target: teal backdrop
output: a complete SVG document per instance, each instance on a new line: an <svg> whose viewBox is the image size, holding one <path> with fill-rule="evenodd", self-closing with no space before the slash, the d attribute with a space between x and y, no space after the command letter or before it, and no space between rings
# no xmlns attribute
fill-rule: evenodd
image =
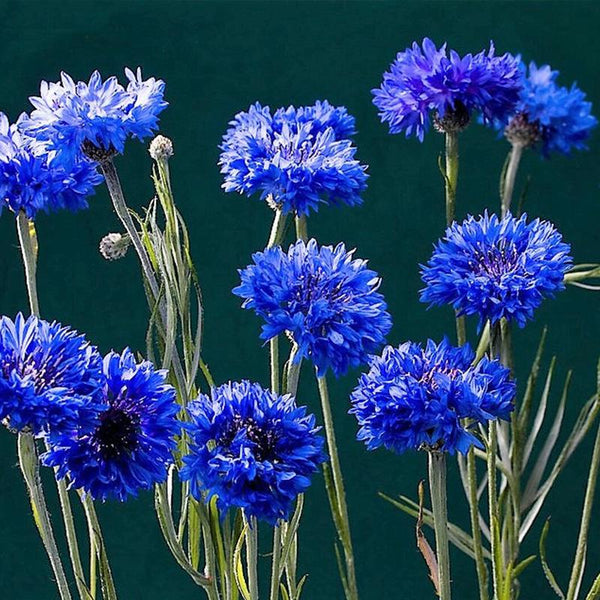
<svg viewBox="0 0 600 600"><path fill-rule="evenodd" d="M443 139L432 130L423 143L390 135L379 121L370 94L398 50L425 36L448 43L460 52L477 51L494 39L499 52L510 51L560 70L563 84L576 80L600 112L600 86L597 38L600 25L600 2L328 2L70 1L0 1L0 109L16 120L42 79L57 80L61 69L82 80L97 68L106 76L141 64L146 74L165 79L170 106L161 119L161 131L175 141L172 171L176 200L188 224L205 299L206 320L204 352L217 381L242 378L268 382L268 357L258 338L260 323L231 293L238 272L267 239L271 211L261 202L223 193L217 163L221 136L233 115L257 100L272 107L324 99L347 106L358 122L358 157L369 165L369 186L361 208L323 209L309 220L310 233L327 244L345 240L383 276L382 288L394 318L391 343L453 334L453 318L447 309L426 310L418 300L420 262L426 261L444 220L442 182L437 166ZM135 256L109 264L96 251L101 236L120 229L105 190L100 187L87 212L41 216L37 223L40 241L39 286L42 314L85 331L104 351L128 346L143 351L147 311ZM414 522L377 496L379 492L412 495L426 472L424 455L397 456L381 451L369 454L355 439L356 423L345 411L358 371L332 384L333 405L347 484L362 600L434 598L432 588L414 542ZM518 188L530 177L526 210L554 221L570 243L577 262L599 262L600 136L593 134L589 151L543 161L531 152L525 155ZM121 600L185 600L204 596L178 567L164 545L152 507L151 492L125 504L109 502L99 507ZM600 328L599 295L571 287L537 312L535 321L514 336L521 385L543 326L550 325L546 363L557 354L559 377L550 402L556 407L562 379L570 368L575 372L565 421L571 425L580 406L594 392ZM4 429L0 433L0 597L4 600L52 600L57 597L47 561L33 524L16 460L14 436ZM301 534L300 571L310 573L304 597L308 600L342 599L332 548L333 536L321 476L317 476L308 496ZM498 177L509 145L475 123L462 134L458 216L498 206ZM541 513L552 518L548 556L563 584L572 560L591 447L589 440L575 455ZM28 307L12 215L5 212L0 217L0 312L11 315ZM144 145L131 141L117 162L129 203L138 209L151 199L150 162ZM472 562L454 549L452 569L456 599L476 599L476 580ZM537 562L523 575L523 598L553 598ZM450 518L466 525L465 503L454 463L450 475ZM600 565L600 507L593 518L586 587ZM315 385L305 372L300 400L318 410ZM536 553L539 525L530 537L525 553ZM51 511L58 517L56 501L49 485Z"/></svg>

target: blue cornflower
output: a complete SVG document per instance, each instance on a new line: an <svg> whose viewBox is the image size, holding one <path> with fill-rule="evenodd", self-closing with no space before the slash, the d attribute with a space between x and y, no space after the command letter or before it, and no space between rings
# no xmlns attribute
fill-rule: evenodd
<svg viewBox="0 0 600 600"><path fill-rule="evenodd" d="M56 322L49 323L34 316L25 319L21 313L13 320L6 316L0 317L0 420L5 420L9 428L16 431L28 431L36 435L58 435L75 431L84 431L94 426L99 412L102 408L102 400L96 392L102 380L102 359L95 347L91 346L84 337L75 331Z"/></svg>
<svg viewBox="0 0 600 600"><path fill-rule="evenodd" d="M287 254L278 246L253 255L254 264L240 271L241 284L232 291L244 299L243 307L254 311L265 320L260 338L267 340L286 331L298 346L296 361L306 357L314 363L321 377L330 368L338 377L349 369L365 363L370 355L383 345L392 323L384 298L378 291L380 280L375 272L367 268L366 261L354 258L353 251L348 252L343 244L319 247L314 239L306 243L301 240L290 246Z"/></svg>
<svg viewBox="0 0 600 600"><path fill-rule="evenodd" d="M306 415L306 407L298 407L291 395L280 396L254 383L244 381L227 383L211 390L211 396L202 395L187 406L191 421L188 428L191 439L190 454L183 457L182 479L190 482L191 493L199 501L216 496L221 510L225 511L232 507L242 508L250 515L274 525L278 519L289 518L295 499L310 486L310 478L324 460L323 439L318 433L314 415Z"/></svg>
<svg viewBox="0 0 600 600"><path fill-rule="evenodd" d="M148 361L137 362L130 350L126 349L122 354L111 352L104 358L103 369L105 380L99 391L106 405L99 415L98 424L93 430L82 435L66 435L52 441L49 451L41 456L45 465L59 468L57 474L59 478L68 477L73 487L82 489L94 499L118 498L123 501L141 489L150 489L153 485L164 481L176 447L175 437L181 431L177 415L179 409L174 388L165 383L166 371L158 370Z"/></svg>
<svg viewBox="0 0 600 600"><path fill-rule="evenodd" d="M142 140L153 134L158 127L158 115L167 105L163 98L165 83L153 78L143 81L140 68L135 73L126 68L125 73L129 83L125 89L113 75L104 81L97 70L91 76L89 82L76 82L68 75L62 72L60 82L50 84L42 80L39 97L30 97L34 109L24 128L28 135L51 143L52 147L70 158L77 156L83 147L87 154L99 158L104 153L122 152L127 138L132 136Z"/></svg>
<svg viewBox="0 0 600 600"><path fill-rule="evenodd" d="M461 224L454 223L446 231L444 239L439 241L430 260L422 269L422 278L426 286L420 293L421 301L434 305L450 304L462 315L477 314L482 321L489 320L494 324L502 318L517 322L522 328L545 297L554 297L556 292L564 289L564 274L571 268L570 246L562 241L562 236L551 223L537 219L527 224L527 215L516 218L509 214L500 221L496 215L488 216L487 211L483 216L475 218L471 216Z"/></svg>
<svg viewBox="0 0 600 600"><path fill-rule="evenodd" d="M349 412L355 415L360 426L357 438L365 442L369 450L384 447L398 453L408 450L429 449L454 453L458 451L465 454L472 445L483 447L473 432L476 426L498 418L507 420L513 408L512 402L515 392L515 384L510 378L509 370L498 361L485 358L473 367L474 353L468 345L456 349L445 338L439 345L429 340L425 346L408 341L396 348L387 345L381 356L372 356L369 372L362 375L351 397L352 407Z"/></svg>
<svg viewBox="0 0 600 600"><path fill-rule="evenodd" d="M389 71L385 73L381 87L371 91L382 122L388 122L391 133L405 132L406 136L415 136L422 141L429 127L430 114L436 121L436 126L443 131L455 131L464 128L468 123L472 113L479 113L486 122L505 119L518 102L521 83L518 59L508 53L497 57L492 43L488 51L460 56L453 50L447 52L445 43L439 50L430 39L425 38L420 47L416 42L409 48L398 54Z"/></svg>
<svg viewBox="0 0 600 600"><path fill-rule="evenodd" d="M66 160L48 147L48 142L40 142L19 131L29 118L22 114L16 124L10 125L7 116L0 112L0 212L5 205L16 214L23 209L28 218L34 219L38 211L51 212L66 209L73 211L88 208L87 197L94 193L94 187L102 182L102 177L96 170L94 163L83 157L77 157L72 160Z"/></svg>
<svg viewBox="0 0 600 600"><path fill-rule="evenodd" d="M551 69L547 64L538 68L535 63L531 61L528 72L525 63L521 63L523 86L515 114L505 129L505 136L512 142L526 147L533 146L541 140L540 148L544 156L549 156L553 152L569 154L572 149L587 149L586 142L592 130L597 124L597 120L591 113L592 103L585 101L586 95L574 83L570 88L558 86L556 82L559 72Z"/></svg>
<svg viewBox="0 0 600 600"><path fill-rule="evenodd" d="M320 203L356 205L362 202L361 194L366 188L366 167L354 158L356 149L348 137L355 133L354 120L343 107L336 108L325 102L317 102L314 106L281 108L272 115L270 109L257 103L235 117L223 139L219 164L224 178L223 189L227 192L233 191L250 196L255 194L281 207L284 213L294 212L300 215L308 215L311 210L317 212Z"/></svg>

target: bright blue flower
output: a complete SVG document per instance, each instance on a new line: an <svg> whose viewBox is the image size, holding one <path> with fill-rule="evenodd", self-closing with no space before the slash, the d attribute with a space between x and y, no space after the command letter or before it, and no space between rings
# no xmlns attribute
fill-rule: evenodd
<svg viewBox="0 0 600 600"><path fill-rule="evenodd" d="M366 261L353 258L353 251L347 252L343 244L319 247L314 239L307 243L299 241L289 247L287 254L278 246L253 255L254 264L240 271L241 284L232 291L244 299L243 307L254 311L265 320L260 337L266 341L286 331L298 346L296 361L306 357L314 363L320 375L324 375L330 368L337 377L349 369L365 363L370 355L383 345L392 323L384 298L378 291L380 280L375 272L367 268Z"/></svg>
<svg viewBox="0 0 600 600"><path fill-rule="evenodd" d="M191 422L187 428L191 437L190 454L183 457L184 466L180 478L190 482L191 493L199 502L216 495L220 509L224 512L231 507L243 508L248 514L273 524L279 519L288 520L295 499L310 486L310 478L324 460L323 439L318 433L314 415L306 415L306 407L298 407L291 395L280 396L253 383L243 381L227 383L211 390L211 396L202 395L187 406Z"/></svg>
<svg viewBox="0 0 600 600"><path fill-rule="evenodd" d="M83 157L77 157L72 160L66 160L48 147L48 143L40 142L18 131L27 121L27 115L21 115L16 124L10 125L6 116L0 112L0 212L5 205L16 214L23 209L28 218L34 219L38 211L51 212L66 209L73 211L88 208L87 197L94 193L94 187L102 182L102 177L96 170L95 164Z"/></svg>
<svg viewBox="0 0 600 600"><path fill-rule="evenodd" d="M122 502L142 489L150 489L154 484L165 481L169 465L173 463L173 452L176 447L175 436L180 433L180 426L177 416L179 409L174 388L165 383L166 371L158 370L148 361L137 362L132 352L127 349L120 355L112 351L104 358L103 367L105 381L100 390L105 406L97 425L92 431L82 435L66 435L53 441L49 451L41 457L46 466L58 467L58 478L68 477L73 487L82 489L94 499L119 498Z"/></svg>
<svg viewBox="0 0 600 600"><path fill-rule="evenodd" d="M33 137L50 142L53 148L71 158L77 156L85 143L106 152L122 152L127 138L132 136L142 140L153 134L158 127L158 115L167 105L163 98L165 83L153 78L143 81L140 68L134 73L126 68L125 73L129 83L125 89L113 75L104 81L97 70L92 74L88 83L74 81L68 74L62 73L60 82L50 84L42 80L39 97L29 98L35 108L25 127L26 132Z"/></svg>
<svg viewBox="0 0 600 600"><path fill-rule="evenodd" d="M496 360L482 359L476 366L471 366L475 355L468 345L456 349L445 339L437 345L429 339L424 349L420 344L407 342L396 348L387 345L381 356L372 356L369 372L362 375L351 397L352 407L349 412L355 415L360 426L357 438L365 442L369 450L383 447L401 454L407 450L432 449L454 453L458 451L465 454L472 445L483 446L474 434L478 425L497 418L508 419L513 407L512 401L515 393L515 384L510 378L509 370Z"/></svg>
<svg viewBox="0 0 600 600"><path fill-rule="evenodd" d="M526 145L533 145L539 138L543 155L547 157L553 152L568 154L574 149L587 149L586 142L593 128L597 125L597 120L591 113L592 104L585 100L586 96L574 83L570 88L558 86L556 80L560 72L551 69L547 64L538 68L535 63L531 61L528 72L525 64L521 63L523 86L516 114L510 122L505 132L511 142L517 136L526 136L522 142Z"/></svg>
<svg viewBox="0 0 600 600"><path fill-rule="evenodd" d="M25 319L21 313L13 320L6 316L0 317L0 420L5 420L10 429L17 431L29 431L35 435L56 435L87 430L94 426L99 412L102 408L102 399L96 394L102 379L102 359L95 347L91 346L84 337L75 331L56 322L49 323L34 316Z"/></svg>
<svg viewBox="0 0 600 600"><path fill-rule="evenodd" d="M497 57L492 43L488 51L460 56L453 50L447 52L445 43L439 50L430 39L424 38L421 48L416 42L409 48L398 54L389 71L385 73L381 87L372 91L382 122L388 122L391 133L405 132L407 137L412 135L422 140L429 127L431 115L437 119L440 125L453 126L459 129L466 126L472 113L480 113L486 123L503 118L512 113L518 100L521 83L518 59L507 53ZM444 117L453 117L450 121Z"/></svg>
<svg viewBox="0 0 600 600"><path fill-rule="evenodd" d="M235 117L223 139L219 164L224 175L223 189L227 192L233 191L250 196L258 193L261 199L267 199L281 207L284 213L294 212L300 215L308 215L311 210L317 212L320 203L356 205L362 202L361 194L366 188L366 166L362 165L354 158L356 149L347 137L354 133L354 120L343 107L337 108L326 102L317 102L314 106L281 108L271 115L270 109L257 103Z"/></svg>
<svg viewBox="0 0 600 600"><path fill-rule="evenodd" d="M551 223L537 219L527 224L527 215L516 218L509 214L500 221L496 215L485 214L480 217L470 217L461 224L454 223L446 231L444 239L439 241L430 260L422 269L422 278L426 286L420 293L421 301L434 305L450 304L462 315L478 315L481 321L490 320L493 324L503 318L517 322L522 328L544 298L553 297L557 291L564 289L564 274L571 268L570 246L562 241L562 236Z"/></svg>

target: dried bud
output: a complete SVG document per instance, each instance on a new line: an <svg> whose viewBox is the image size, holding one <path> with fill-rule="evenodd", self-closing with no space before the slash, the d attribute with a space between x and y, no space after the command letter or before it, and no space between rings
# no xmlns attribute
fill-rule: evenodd
<svg viewBox="0 0 600 600"><path fill-rule="evenodd" d="M167 161L174 153L172 141L168 138L159 134L152 141L149 148L149 153L153 160L158 161Z"/></svg>
<svg viewBox="0 0 600 600"><path fill-rule="evenodd" d="M470 115L467 109L462 103L457 101L453 109L447 109L442 118L438 114L434 115L433 122L434 127L438 132L445 133L452 133L459 132L465 129L469 123L470 119Z"/></svg>
<svg viewBox="0 0 600 600"><path fill-rule="evenodd" d="M109 233L100 241L99 248L100 253L105 259L110 261L117 260L125 256L131 241L129 235L117 233Z"/></svg>
<svg viewBox="0 0 600 600"><path fill-rule="evenodd" d="M513 145L518 145L527 148L536 144L541 138L541 132L538 121L529 122L527 115L524 113L517 113L510 121L505 129L504 134L508 141Z"/></svg>

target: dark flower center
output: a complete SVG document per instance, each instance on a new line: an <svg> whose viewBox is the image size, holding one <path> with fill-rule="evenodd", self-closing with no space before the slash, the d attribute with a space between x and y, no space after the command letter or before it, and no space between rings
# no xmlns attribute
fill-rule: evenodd
<svg viewBox="0 0 600 600"><path fill-rule="evenodd" d="M82 144L81 148L84 155L91 159L93 162L103 163L114 157L117 153L114 147L106 148L99 146L88 140L85 140Z"/></svg>
<svg viewBox="0 0 600 600"><path fill-rule="evenodd" d="M504 275L512 271L517 267L519 255L514 245L507 246L504 242L498 246L493 246L484 252L478 251L475 254L475 260L469 261L469 265L477 275L487 275L493 279L499 279Z"/></svg>
<svg viewBox="0 0 600 600"><path fill-rule="evenodd" d="M513 145L517 145L526 148L534 146L542 137L542 130L538 120L530 122L526 113L517 113L510 121L504 130L504 134L508 141Z"/></svg>
<svg viewBox="0 0 600 600"><path fill-rule="evenodd" d="M438 132L445 133L452 133L459 132L465 129L469 123L470 119L470 113L462 102L456 100L454 108L448 107L442 118L438 113L434 115L433 121L434 127Z"/></svg>
<svg viewBox="0 0 600 600"><path fill-rule="evenodd" d="M247 438L255 445L253 451L255 458L259 461L275 461L277 457L276 452L276 448L279 437L278 433L272 429L266 429L257 424L253 418L247 417L236 416L233 420L229 428L219 441L219 445L229 446L240 431L244 430Z"/></svg>
<svg viewBox="0 0 600 600"><path fill-rule="evenodd" d="M95 441L99 448L104 458L115 458L125 453L130 453L136 448L138 441L139 421L135 416L121 408L116 406L112 406L100 415L100 424L94 435Z"/></svg>

